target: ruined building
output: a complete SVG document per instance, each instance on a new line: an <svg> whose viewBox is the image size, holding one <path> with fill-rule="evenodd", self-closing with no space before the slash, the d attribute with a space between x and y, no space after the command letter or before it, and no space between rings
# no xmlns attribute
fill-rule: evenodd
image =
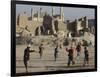
<svg viewBox="0 0 100 77"><path fill-rule="evenodd" d="M51 14L50 16L47 12L43 12L41 7L39 10L40 11L35 12L34 9L31 9L31 16L29 16L28 17L27 12L23 12L18 15L16 22L16 33L22 36L27 36L31 35L35 36L44 35L49 35L56 34L62 31L66 35L70 32L75 36L79 35L79 33L83 31L83 32L88 30L88 20L86 16L78 19L75 19L75 21L70 22L68 19L66 23L65 21L67 20L64 20L64 12L63 7L60 7L59 11L60 10L59 14L55 14L55 10L53 6L51 9Z"/></svg>
<svg viewBox="0 0 100 77"><path fill-rule="evenodd" d="M60 11L59 15L56 14L55 16L54 13L55 12L54 8L50 9L52 10L52 15L51 16L45 12L42 12L42 8L40 8L40 10L36 12L34 12L34 9L31 9L31 14L30 18L27 14L27 12L20 13L17 18L16 29L16 33L17 33L21 34L21 32L23 37L26 33L26 35L31 34L34 36L37 35L45 35L57 33L57 32L62 31L66 32L67 30L66 24L64 22L64 16L63 7L60 7Z"/></svg>
<svg viewBox="0 0 100 77"><path fill-rule="evenodd" d="M73 34L75 35L73 36L77 36L81 33L80 32L88 31L88 20L86 16L78 19L74 19L76 20L71 22L68 20L66 21L67 25L67 27L68 31L72 33Z"/></svg>

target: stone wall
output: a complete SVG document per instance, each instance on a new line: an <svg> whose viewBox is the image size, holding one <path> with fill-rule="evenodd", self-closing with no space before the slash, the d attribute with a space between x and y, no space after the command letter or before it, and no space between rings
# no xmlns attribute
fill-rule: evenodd
<svg viewBox="0 0 100 77"><path fill-rule="evenodd" d="M86 16L78 19L75 19L75 20L71 22L69 21L67 21L67 27L69 32L75 33L75 35L79 34L79 31L84 30L82 31L86 31L88 28L88 21Z"/></svg>
<svg viewBox="0 0 100 77"><path fill-rule="evenodd" d="M17 19L17 23L16 28L19 28L17 29L16 30L17 33L19 31L20 32L18 29L21 28L25 30L26 30L26 26L27 28L27 29L29 32L30 33L34 36L36 35L40 35L44 33L43 32L42 33L41 28L45 30L44 32L46 32L43 34L53 34L58 32L54 29L56 29L54 24L55 18L51 16L49 16L49 18L45 20L44 18L39 18L39 16L37 17L32 18L32 20L28 20L29 17L28 17L26 12L24 12L20 14L19 15ZM62 22L60 18L60 21L58 18L58 27L57 27L59 31L63 31L66 32L67 28L66 29L66 25L63 21ZM47 24L46 25L42 23L46 22ZM52 18L51 19L51 20L48 19Z"/></svg>

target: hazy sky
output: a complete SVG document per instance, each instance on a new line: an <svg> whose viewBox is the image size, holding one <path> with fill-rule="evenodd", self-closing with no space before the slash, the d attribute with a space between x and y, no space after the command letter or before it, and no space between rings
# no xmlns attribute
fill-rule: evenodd
<svg viewBox="0 0 100 77"><path fill-rule="evenodd" d="M95 14L94 16L95 12L94 9L90 8L78 8L74 7L76 8L72 7L64 7L64 16L65 20L75 20L77 18L84 17L82 16L87 16L89 20L90 19L94 19L95 17L94 18ZM37 5L29 5L21 4L17 4L16 7L16 16L18 16L18 14L24 11L26 11L28 14L29 17L31 14L31 8L33 8L35 14L38 10L39 12L39 8L42 8L42 12L46 12L50 14L50 16L52 12L50 11L52 11L52 7L54 7L55 11L54 10L54 14L60 14L60 7L59 6L55 7L57 6L47 6L39 5L41 6Z"/></svg>

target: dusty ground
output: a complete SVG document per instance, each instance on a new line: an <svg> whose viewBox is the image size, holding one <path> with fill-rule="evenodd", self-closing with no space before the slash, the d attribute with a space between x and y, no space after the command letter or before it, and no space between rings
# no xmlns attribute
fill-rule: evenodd
<svg viewBox="0 0 100 77"><path fill-rule="evenodd" d="M54 61L54 46L46 45L45 44L42 58L41 60L38 52L39 51L38 49L38 45L32 45L31 49L33 49L37 51L30 54L30 60L28 64L28 71L31 72L38 72L49 71L64 70L70 70L85 69L93 69L94 67L94 61L95 59L94 52L95 54L94 47L90 46L88 47L89 51L89 65L88 65L84 67L83 64L83 60L84 58L83 51L79 57L77 57L73 58L75 59L75 65L71 65L70 67L67 66L68 56L67 56L68 54L65 50L66 47L63 47L62 50L61 48L59 53L58 56L57 61ZM24 73L25 71L25 67L23 63L23 59L24 49L25 49L27 45L16 45L16 73Z"/></svg>

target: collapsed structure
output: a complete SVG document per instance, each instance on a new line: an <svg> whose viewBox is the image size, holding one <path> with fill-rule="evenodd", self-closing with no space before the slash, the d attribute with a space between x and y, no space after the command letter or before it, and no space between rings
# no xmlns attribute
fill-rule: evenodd
<svg viewBox="0 0 100 77"><path fill-rule="evenodd" d="M17 28L16 29L16 33L18 33L23 32L20 30L26 30L31 33L35 36L36 35L43 35L47 34L45 35L52 34L57 33L57 32L62 30L62 31L66 32L67 30L66 24L64 22L64 18L63 7L61 7L60 10L60 14L58 15L54 15L54 10L52 7L52 16L51 16L45 12L41 12L42 9L40 7L40 10L36 13L34 13L34 9L31 9L31 17L28 17L27 13L25 12L19 14L17 18L17 22L16 26ZM23 33L25 33L24 31Z"/></svg>
<svg viewBox="0 0 100 77"><path fill-rule="evenodd" d="M81 32L83 31L83 32L89 29L88 24L88 20L86 16L79 19L75 19L75 21L71 22L68 20L64 20L64 14L63 7L60 7L60 12L59 14L55 14L54 16L54 12L55 12L54 8L51 9L51 16L46 12L42 12L42 8L41 7L39 11L35 13L33 8L32 10L31 8L31 14L30 18L27 14L27 12L23 12L18 15L16 23L16 35L19 36L28 36L32 35L32 36L47 35L51 35L56 34L60 32L66 33L64 34L66 35L70 33L70 32L75 34L73 35L76 36Z"/></svg>

